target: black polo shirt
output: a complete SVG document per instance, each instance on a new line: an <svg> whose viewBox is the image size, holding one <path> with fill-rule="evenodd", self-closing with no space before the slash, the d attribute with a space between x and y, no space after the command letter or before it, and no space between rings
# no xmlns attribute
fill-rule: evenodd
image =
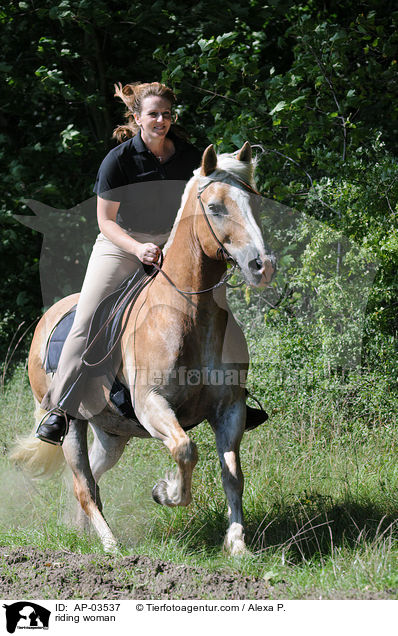
<svg viewBox="0 0 398 636"><path fill-rule="evenodd" d="M176 151L165 163L160 163L153 153L144 144L140 132L130 139L111 150L101 163L93 190L103 198L121 203L118 211L117 222L123 228L131 232L164 232L171 229L177 212L186 183L193 176L193 170L200 166L201 154L197 148L178 137L170 130L168 135L172 140Z"/></svg>

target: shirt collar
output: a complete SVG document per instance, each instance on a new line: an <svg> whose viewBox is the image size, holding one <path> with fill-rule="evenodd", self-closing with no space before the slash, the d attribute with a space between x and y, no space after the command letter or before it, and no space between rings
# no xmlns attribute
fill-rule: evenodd
<svg viewBox="0 0 398 636"><path fill-rule="evenodd" d="M135 149L138 153L145 153L149 152L148 148L143 141L141 135L141 131L137 131L139 132L132 138L132 142ZM171 138L175 146L176 152L180 149L181 143L182 140L174 134L171 129L166 136Z"/></svg>
<svg viewBox="0 0 398 636"><path fill-rule="evenodd" d="M139 132L133 137L132 142L135 149L138 153L143 153L148 151L148 150L142 139L141 135L141 131L137 131Z"/></svg>

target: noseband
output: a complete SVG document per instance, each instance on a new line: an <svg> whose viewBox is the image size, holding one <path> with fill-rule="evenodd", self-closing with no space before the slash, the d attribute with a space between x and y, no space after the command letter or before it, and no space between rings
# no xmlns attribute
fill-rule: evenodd
<svg viewBox="0 0 398 636"><path fill-rule="evenodd" d="M190 295L196 295L208 292L218 288L227 283L234 273L236 268L241 269L238 263L219 239L216 234L211 224L201 197L205 189L210 185L217 182L223 182L223 180L210 180L198 189L197 197L204 217L208 227L213 237L218 245L217 253L218 259L232 264L232 268L224 273L219 282L207 289L196 291L188 291L179 289L162 269L163 259L163 254L161 254L160 264L154 263L153 265L168 281L179 293ZM232 180L236 181L236 185L241 186L246 191L257 195L262 196L258 191L245 181L234 175ZM228 284L229 287L240 287L243 283L236 285L232 285Z"/></svg>

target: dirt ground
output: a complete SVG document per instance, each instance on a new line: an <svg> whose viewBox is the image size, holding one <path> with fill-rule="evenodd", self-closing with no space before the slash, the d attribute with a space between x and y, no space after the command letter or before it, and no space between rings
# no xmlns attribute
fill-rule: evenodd
<svg viewBox="0 0 398 636"><path fill-rule="evenodd" d="M204 569L157 560L144 556L112 557L105 555L83 555L61 551L55 552L42 552L29 547L14 549L0 547L0 599L106 599L110 600L125 599L277 599L299 598L316 599L322 598L347 599L390 599L396 597L393 590L375 593L353 590L342 594L332 590L325 596L314 590L309 590L299 597L292 595L287 582L272 586L263 580L241 576L233 572L224 571L210 572Z"/></svg>

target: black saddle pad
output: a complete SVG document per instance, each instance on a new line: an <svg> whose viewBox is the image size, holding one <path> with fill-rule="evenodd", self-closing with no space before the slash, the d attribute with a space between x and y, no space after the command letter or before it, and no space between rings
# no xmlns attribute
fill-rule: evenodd
<svg viewBox="0 0 398 636"><path fill-rule="evenodd" d="M76 304L68 313L64 315L53 330L49 337L46 350L45 367L46 373L55 372L58 366L59 359L61 354L64 343L72 327L76 311Z"/></svg>

